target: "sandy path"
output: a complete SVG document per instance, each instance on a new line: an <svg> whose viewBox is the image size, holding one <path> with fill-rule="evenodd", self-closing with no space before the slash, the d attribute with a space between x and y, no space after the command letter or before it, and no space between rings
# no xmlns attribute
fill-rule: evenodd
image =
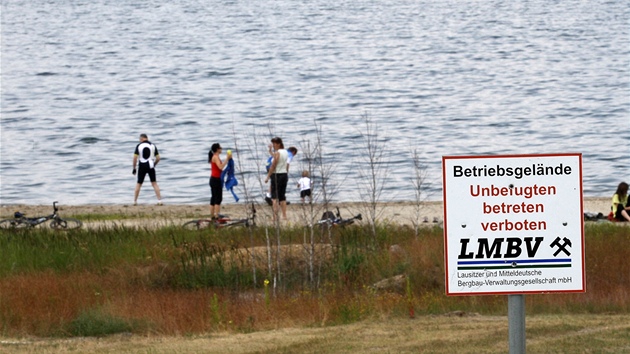
<svg viewBox="0 0 630 354"><path fill-rule="evenodd" d="M166 205L141 204L136 206L123 204L115 205L60 205L60 215L68 217L77 217L85 222L88 227L111 226L129 226L136 227L178 225L187 220L209 216L209 205ZM443 218L443 202L425 202L419 205L411 202L399 202L379 203L376 209L378 220L398 224L411 225L415 222L427 225L441 222ZM312 210L299 204L294 203L287 206L288 224L306 224L310 220L319 220L326 209L320 204L314 205ZM52 205L0 205L0 218L11 218L16 210L30 216L38 216L52 213ZM340 209L342 217L347 218L361 213L365 219L369 214L368 207L362 203L336 203L329 206L328 210ZM584 212L590 212L607 214L610 209L610 198L584 198ZM250 205L240 203L223 205L222 212L235 218L246 217ZM258 224L264 224L271 221L271 207L264 203L256 205Z"/></svg>

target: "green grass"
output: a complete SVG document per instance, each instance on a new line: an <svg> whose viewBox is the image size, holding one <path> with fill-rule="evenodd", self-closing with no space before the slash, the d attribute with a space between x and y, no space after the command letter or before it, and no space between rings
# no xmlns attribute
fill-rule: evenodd
<svg viewBox="0 0 630 354"><path fill-rule="evenodd" d="M111 214L89 213L85 213L87 214L82 214L72 215L72 217L80 220L84 222L105 221L112 221L132 219L138 219L147 218L150 216L142 216L119 213Z"/></svg>
<svg viewBox="0 0 630 354"><path fill-rule="evenodd" d="M246 332L274 328L279 324L315 325L350 324L381 316L408 317L411 311L420 316L459 312L502 316L506 314L507 300L506 296L482 296L448 297L444 295L443 234L439 227L423 229L417 238L411 228L379 225L376 238L372 237L369 229L358 225L335 230L331 235L316 233L317 243L333 244L329 256L319 250L311 269L300 245L293 251L284 248L280 259L276 258L277 245L301 244L305 234L304 228L289 228L278 231L266 228L189 231L174 227L151 229L116 228L91 230L85 229L62 233L39 229L0 233L0 333L54 335L62 328L74 336L84 332L102 336L110 333L147 331L145 323L164 333L196 333L220 329ZM630 236L630 228L603 224L586 225L586 259L587 293L528 295L526 301L527 314L589 314L630 312L630 248L626 247ZM375 282L404 273L408 281L400 288L388 292L376 291L371 286ZM250 251L257 247L260 253L253 270ZM558 332L576 329L557 327ZM145 322L136 322L136 318L146 318ZM540 328L541 333L550 329Z"/></svg>
<svg viewBox="0 0 630 354"><path fill-rule="evenodd" d="M89 270L98 271L104 268L119 264L138 263L142 264L163 256L164 244L168 241L161 231L155 232L140 232L128 229L119 228L104 230L79 230L61 233L45 229L41 229L7 232L3 232L0 237L0 249L3 257L0 257L0 277L12 274L45 271L66 272L76 270Z"/></svg>

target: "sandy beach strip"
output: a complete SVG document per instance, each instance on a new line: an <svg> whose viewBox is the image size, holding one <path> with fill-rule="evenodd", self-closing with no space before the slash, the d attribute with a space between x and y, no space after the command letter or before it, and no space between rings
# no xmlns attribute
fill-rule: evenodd
<svg viewBox="0 0 630 354"><path fill-rule="evenodd" d="M59 204L59 212L61 216L72 217L76 216L84 221L88 225L93 222L101 225L105 224L131 226L142 226L146 225L159 226L178 224L190 219L207 218L209 214L209 204L168 204L167 200L164 205L159 206L154 203L139 204L135 206L130 204L98 205L67 205ZM412 225L416 223L430 225L443 222L443 203L439 201L429 201L420 203L408 202L383 202L376 205L376 219L381 222L403 225ZM298 203L292 203L287 206L288 224L306 224L311 220L319 220L324 212L328 210L335 212L338 207L342 218L349 218L358 214L362 214L364 220L368 218L371 207L369 203L357 202L340 202L325 206L320 203L315 203L312 207ZM19 211L31 217L46 215L52 213L52 205L0 205L0 219L13 218L14 212ZM607 215L610 209L610 198L596 197L584 198L583 211L591 213L600 213ZM227 203L222 206L222 212L234 218L245 218L252 206L245 203ZM257 224L265 224L271 221L272 213L272 208L262 200L255 205Z"/></svg>

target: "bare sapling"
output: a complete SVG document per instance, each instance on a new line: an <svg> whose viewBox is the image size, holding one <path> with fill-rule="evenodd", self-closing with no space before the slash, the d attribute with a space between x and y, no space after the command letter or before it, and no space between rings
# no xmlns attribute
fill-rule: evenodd
<svg viewBox="0 0 630 354"><path fill-rule="evenodd" d="M301 167L311 178L311 198L305 198L303 205L301 203L301 217L305 226L304 243L304 249L307 260L308 274L309 281L313 286L319 277L319 271L316 277L316 260L319 259L319 263L317 269L321 269L321 261L323 257L317 257L316 244L324 242L323 238L327 237L328 243L332 243L331 231L330 228L320 227L318 223L320 215L327 210L330 203L330 197L334 194L335 186L331 183L334 172L334 165L326 159L323 150L322 135L321 128L314 122L316 131L316 139L314 144L309 140L304 140L301 145L303 155ZM317 235L319 235L322 242L318 242Z"/></svg>
<svg viewBox="0 0 630 354"><path fill-rule="evenodd" d="M253 126L250 133L244 138L245 144L245 149L250 155L249 161L253 161L253 165L251 169L255 170L255 174L247 174L250 178L254 177L257 182L248 184L250 187L250 191L249 195L252 201L256 199L257 194L251 192L252 187L251 186L257 183L260 192L261 191L260 200L264 200L265 194L270 186L264 183L264 179L266 174L265 165L268 157L266 148L270 140L265 136L264 138L260 136ZM257 219L268 219L272 215L269 208L257 208ZM263 154L261 147L265 147ZM245 171L243 168L241 171Z"/></svg>
<svg viewBox="0 0 630 354"><path fill-rule="evenodd" d="M246 170L244 161L241 157L239 143L239 141L233 121L232 128L233 134L234 154L240 158L235 158L235 163L237 166L237 173L239 177L239 185L244 194L246 218L251 218L256 216L253 214L257 212L252 209L252 204L257 210L260 209L255 201L249 188L248 174L245 173ZM256 288L257 282L256 260L253 252L249 252L252 266L252 279L254 288ZM250 246L253 250L255 246L254 233L252 228L246 228L250 239ZM260 168L260 163L258 159L254 159L258 164L258 168ZM248 150L251 151L256 151L249 145ZM245 139L246 143L250 139Z"/></svg>
<svg viewBox="0 0 630 354"><path fill-rule="evenodd" d="M327 145L322 140L322 128L316 124L316 144L318 147L316 157L314 164L314 168L319 175L318 182L318 188L315 196L321 203L321 207L320 212L327 211L331 211L331 202L338 192L339 185L343 184L343 180L339 181L337 177L340 175L336 173L336 164L332 162L339 157L325 151L323 147ZM324 231L322 236L327 238L326 242L333 244L332 229L325 224L323 228Z"/></svg>
<svg viewBox="0 0 630 354"><path fill-rule="evenodd" d="M273 220L273 226L276 238L276 251L275 255L276 265L276 272L273 285L275 294L276 289L282 286L282 269L281 267L283 254L282 256L281 223L281 218L280 216L281 210L284 210L279 200L273 200L272 210ZM268 126L269 132L269 136L272 137L278 136L274 131L272 124L270 122ZM269 153L273 153L271 145L269 145L271 138L269 138L265 146L265 150ZM278 182L278 180L274 178L268 182L271 183ZM276 162L272 160L272 164L270 170L274 168ZM278 190L278 185L274 185L275 189Z"/></svg>
<svg viewBox="0 0 630 354"><path fill-rule="evenodd" d="M369 115L366 112L363 116L365 130L359 132L362 142L363 153L360 156L357 170L359 174L359 192L361 199L361 204L366 213L373 237L376 238L376 228L378 219L383 212L383 206L380 206L386 181L389 175L389 161L385 143L382 139L381 135L382 131L377 124L373 122Z"/></svg>
<svg viewBox="0 0 630 354"><path fill-rule="evenodd" d="M422 214L427 196L424 190L427 176L427 167L422 163L419 152L416 148L411 151L411 157L413 166L413 173L410 178L414 193L413 209L414 211L411 222L414 227L415 236L418 237ZM428 220L423 220L424 222L428 222Z"/></svg>
<svg viewBox="0 0 630 354"><path fill-rule="evenodd" d="M246 143L246 149L251 155L250 161L253 161L253 169L257 172L253 174L248 174L249 178L256 178L259 190L263 193L260 196L262 201L270 186L263 181L267 172L264 166L268 158L267 149L270 139L266 136L261 138L252 124L252 129L249 136L244 139ZM279 268L274 267L274 257L277 261L277 265L280 265L279 256L279 247L272 247L269 237L268 228L269 224L265 221L273 217L273 212L271 208L267 208L264 204L255 202L257 215L256 214L257 222L263 225L265 229L265 233L267 249L267 263L268 272L267 279L279 279L273 271L280 272ZM246 197L248 201L254 202L256 193L252 193L249 188ZM250 236L251 248L255 247L255 242L253 230L250 230ZM255 264L251 267L254 274L253 281L257 284ZM243 168L239 168L244 181L246 178ZM279 243L279 225L276 225L276 234ZM253 265L256 263L254 254L250 253ZM245 182L247 187L256 183ZM271 134L271 125L269 125L269 130Z"/></svg>
<svg viewBox="0 0 630 354"><path fill-rule="evenodd" d="M311 183L311 194L310 198L304 198L300 206L300 215L304 228L304 232L303 245L305 254L307 261L307 270L309 283L313 284L314 280L315 242L314 226L315 222L315 205L312 200L316 197L313 183ZM319 146L312 144L309 140L303 140L301 144L302 157L300 166L302 170L307 172L313 182L314 174L314 157Z"/></svg>

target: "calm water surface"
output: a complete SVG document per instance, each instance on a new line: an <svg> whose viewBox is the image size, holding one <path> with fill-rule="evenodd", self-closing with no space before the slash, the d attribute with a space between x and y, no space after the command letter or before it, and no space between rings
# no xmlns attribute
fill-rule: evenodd
<svg viewBox="0 0 630 354"><path fill-rule="evenodd" d="M424 190L428 199L441 199L441 159L442 155L521 154L582 152L585 196L610 196L620 180L630 181L628 158L630 151L630 9L626 1L504 1L394 0L372 1L308 0L213 1L7 0L2 2L2 66L0 195L2 204L46 204L58 199L62 204L129 203L133 198L132 154L139 133L146 132L159 149L163 160L158 167L158 179L166 203L206 203L209 197L207 151L214 141L234 150L242 173L238 194L244 195L243 183L258 201L265 187L258 183L269 139L276 134L302 151L292 165L291 184L297 183L298 172L306 166L305 151L320 146L337 201L361 200L365 155L365 116L373 122L386 164L383 200L414 200L411 178L415 173L410 157L415 149L426 172ZM141 193L141 202L156 202L148 184ZM289 200L298 201L298 189L290 190Z"/></svg>

